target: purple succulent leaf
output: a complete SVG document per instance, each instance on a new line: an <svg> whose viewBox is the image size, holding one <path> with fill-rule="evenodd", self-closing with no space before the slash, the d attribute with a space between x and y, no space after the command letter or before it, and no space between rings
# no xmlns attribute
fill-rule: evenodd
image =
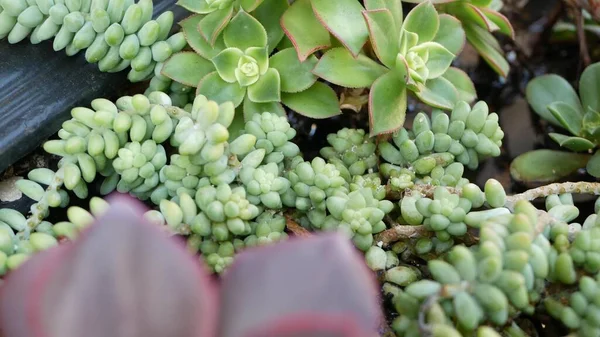
<svg viewBox="0 0 600 337"><path fill-rule="evenodd" d="M217 318L217 292L198 260L194 259L183 247L144 219L142 215L145 210L142 204L128 197L118 196L109 200L112 207L74 242L60 246L34 256L9 276L0 290L0 336L21 337L191 337L213 337Z"/></svg>
<svg viewBox="0 0 600 337"><path fill-rule="evenodd" d="M364 259L345 236L337 233L328 233L305 238L296 238L270 246L244 250L223 277L221 289L221 307L218 337L265 337L269 336L290 337L318 336L329 337L356 337L375 336L382 317L375 277L365 264Z"/></svg>

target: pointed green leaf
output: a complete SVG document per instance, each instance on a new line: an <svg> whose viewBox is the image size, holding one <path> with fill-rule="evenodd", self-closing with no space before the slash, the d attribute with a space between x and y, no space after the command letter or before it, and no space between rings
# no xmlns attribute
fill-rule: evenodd
<svg viewBox="0 0 600 337"><path fill-rule="evenodd" d="M267 47L252 47L245 50L244 54L251 57L256 60L259 67L259 71L261 75L265 73L269 67L269 61Z"/></svg>
<svg viewBox="0 0 600 337"><path fill-rule="evenodd" d="M469 42L478 52L482 57L497 73L503 77L507 77L510 67L507 61L502 54L501 49L496 47L498 43L493 35L484 29L474 24L465 24L463 21L463 27Z"/></svg>
<svg viewBox="0 0 600 337"><path fill-rule="evenodd" d="M225 45L221 34L216 40L214 46L212 46L203 38L198 30L198 25L200 21L204 16L202 15L194 15L185 19L179 23L186 39L191 48L207 60L210 60L225 48Z"/></svg>
<svg viewBox="0 0 600 337"><path fill-rule="evenodd" d="M285 116L285 110L281 104L282 103L276 102L260 103L252 102L247 96L243 102L243 116L246 121L250 120L254 114L260 114L264 112L270 112L276 114L280 116Z"/></svg>
<svg viewBox="0 0 600 337"><path fill-rule="evenodd" d="M509 21L505 16L498 12L489 8L480 8L481 12L486 16L488 20L493 22L498 28L498 31L510 37L514 40L515 36L514 29Z"/></svg>
<svg viewBox="0 0 600 337"><path fill-rule="evenodd" d="M597 143L600 143L600 113L589 108L583 118L582 125L582 134L588 139Z"/></svg>
<svg viewBox="0 0 600 337"><path fill-rule="evenodd" d="M403 28L407 31L412 32L418 35L418 43L421 43L433 40L438 31L440 23L438 13L431 2L427 1L418 5L409 12L403 24Z"/></svg>
<svg viewBox="0 0 600 337"><path fill-rule="evenodd" d="M212 63L194 52L180 52L172 55L164 64L162 68L161 74L177 82L184 84L188 86L195 87L203 77L214 70L214 67Z"/></svg>
<svg viewBox="0 0 600 337"><path fill-rule="evenodd" d="M372 85L369 96L369 109L370 131L370 136L393 132L403 126L406 117L407 101L407 92L405 82L393 72L389 72L376 80Z"/></svg>
<svg viewBox="0 0 600 337"><path fill-rule="evenodd" d="M235 70L237 67L240 59L244 54L242 51L236 48L227 48L217 55L211 60L220 76L224 81L231 83L237 82L235 75Z"/></svg>
<svg viewBox="0 0 600 337"><path fill-rule="evenodd" d="M468 103L472 103L477 97L476 90L474 84L467 74L463 70L454 67L450 67L443 76L446 79L452 83L458 92L458 100L462 101L466 101Z"/></svg>
<svg viewBox="0 0 600 337"><path fill-rule="evenodd" d="M556 101L546 107L552 114L560 123L562 126L576 136L580 135L582 124L583 118L578 111L568 104L560 101Z"/></svg>
<svg viewBox="0 0 600 337"><path fill-rule="evenodd" d="M458 55L462 50L466 42L466 35L462 25L459 20L454 17L447 14L440 14L440 26L438 32L433 41L439 43L455 55Z"/></svg>
<svg viewBox="0 0 600 337"><path fill-rule="evenodd" d="M206 3L206 0L179 0L176 4L190 11L191 12L202 14L206 14L211 12L215 9L211 9L209 5Z"/></svg>
<svg viewBox="0 0 600 337"><path fill-rule="evenodd" d="M474 5L478 7L486 7L490 5L493 1L494 0L470 0L470 2Z"/></svg>
<svg viewBox="0 0 600 337"><path fill-rule="evenodd" d="M264 0L262 4L257 8L256 8L252 14L262 25L265 29L267 33L267 37L268 53L271 54L285 35L280 23L280 20L282 16L289 7L289 4L287 0Z"/></svg>
<svg viewBox="0 0 600 337"><path fill-rule="evenodd" d="M376 10L363 11L363 15L366 21L369 32L370 41L374 51L381 62L389 68L392 68L395 63L396 56L398 53L398 35L396 30L390 30L390 27L394 27L394 19L391 13L388 9L378 9Z"/></svg>
<svg viewBox="0 0 600 337"><path fill-rule="evenodd" d="M251 12L253 11L262 4L263 0L240 0L240 4L242 8L245 12Z"/></svg>
<svg viewBox="0 0 600 337"><path fill-rule="evenodd" d="M510 172L512 177L517 181L538 184L542 184L554 182L567 177L573 174L578 170L585 167L589 159L589 155L543 149L529 152L523 154L514 159L510 166Z"/></svg>
<svg viewBox="0 0 600 337"><path fill-rule="evenodd" d="M579 89L581 100L582 106L587 109L588 107L595 111L600 111L600 63L594 63L586 68L583 72L580 79L579 85Z"/></svg>
<svg viewBox="0 0 600 337"><path fill-rule="evenodd" d="M392 31L397 33L402 25L404 16L403 15L402 1L390 0L365 0L364 3L367 10L388 9L393 17L394 25L388 28Z"/></svg>
<svg viewBox="0 0 600 337"><path fill-rule="evenodd" d="M597 178L600 178L600 151L596 151L596 152L588 162L586 168L587 172L591 175Z"/></svg>
<svg viewBox="0 0 600 337"><path fill-rule="evenodd" d="M556 133L549 133L550 138L557 142L560 146L576 152L588 151L589 150L595 148L595 144L584 138L578 137L572 137Z"/></svg>
<svg viewBox="0 0 600 337"><path fill-rule="evenodd" d="M559 127L561 124L552 114L548 109L549 105L555 102L562 102L568 105L580 114L584 114L577 94L571 85L563 78L554 74L540 76L535 78L528 83L526 90L526 96L528 102L536 113L546 120Z"/></svg>
<svg viewBox="0 0 600 337"><path fill-rule="evenodd" d="M261 76L257 82L249 86L247 94L249 99L257 103L278 102L281 100L280 77L278 71L270 67L265 74Z"/></svg>
<svg viewBox="0 0 600 337"><path fill-rule="evenodd" d="M352 54L345 48L338 47L331 49L324 54L314 68L313 73L329 82L348 88L356 88L369 87L375 80L389 70L361 53L355 59Z"/></svg>
<svg viewBox="0 0 600 337"><path fill-rule="evenodd" d="M357 56L368 39L368 30L362 15L363 6L356 0L338 0L334 1L328 0L311 0L313 10L316 16L324 27L333 35L355 56Z"/></svg>
<svg viewBox="0 0 600 337"><path fill-rule="evenodd" d="M419 3L429 2L429 1L434 4L439 4L448 3L460 1L462 0L459 0L420 0L401 0L404 2L410 3L414 3L421 4Z"/></svg>
<svg viewBox="0 0 600 337"><path fill-rule="evenodd" d="M450 66L450 65L455 57L456 56L449 51L440 44L435 42L425 42L414 47L410 50L416 52L420 54L428 54L427 60L425 63L428 70L428 79L433 79L442 76Z"/></svg>
<svg viewBox="0 0 600 337"><path fill-rule="evenodd" d="M198 29L203 38L212 46L214 46L217 38L230 21L232 16L233 11L233 7L227 7L213 12L207 15L202 19L200 21L198 25Z"/></svg>
<svg viewBox="0 0 600 337"><path fill-rule="evenodd" d="M271 56L268 64L279 72L281 81L281 91L291 93L303 91L311 86L316 82L317 77L311 72L319 60L313 55L309 56L304 62L300 62L297 56L295 49L291 48L284 49Z"/></svg>
<svg viewBox="0 0 600 337"><path fill-rule="evenodd" d="M234 105L236 107L240 105L246 93L246 88L241 86L237 83L228 83L222 80L217 72L215 70L214 72L207 74L199 83L197 88L196 95L204 95L210 100L216 101L219 104L231 101Z"/></svg>
<svg viewBox="0 0 600 337"><path fill-rule="evenodd" d="M470 24L475 24L489 32L493 32L501 29L491 20L477 7L469 3L465 3L460 6L456 6L455 15L463 22L467 22Z"/></svg>
<svg viewBox="0 0 600 337"><path fill-rule="evenodd" d="M331 46L331 41L329 32L321 24L314 14L310 0L296 0L283 15L281 19L281 25L285 33L292 43L296 50L300 61L304 61L308 56L319 50L325 49Z"/></svg>
<svg viewBox="0 0 600 337"><path fill-rule="evenodd" d="M394 67L393 71L395 71L396 75L406 83L410 83L412 84L415 82L410 78L409 73L409 67L407 62L405 58L402 54L399 53L396 58L395 66Z"/></svg>
<svg viewBox="0 0 600 337"><path fill-rule="evenodd" d="M265 47L267 44L267 34L264 28L259 21L244 11L240 11L231 21L224 30L224 40L227 47L235 47L244 50L251 47Z"/></svg>
<svg viewBox="0 0 600 337"><path fill-rule="evenodd" d="M414 93L420 100L429 105L436 108L450 110L454 108L454 106L458 100L458 92L452 83L443 77L440 77L435 79L429 80L424 84L419 86L420 91Z"/></svg>
<svg viewBox="0 0 600 337"><path fill-rule="evenodd" d="M309 89L296 93L282 93L281 100L284 105L300 114L310 118L319 119L327 118L338 115L341 113L337 96L334 90L326 84L319 82L315 82Z"/></svg>

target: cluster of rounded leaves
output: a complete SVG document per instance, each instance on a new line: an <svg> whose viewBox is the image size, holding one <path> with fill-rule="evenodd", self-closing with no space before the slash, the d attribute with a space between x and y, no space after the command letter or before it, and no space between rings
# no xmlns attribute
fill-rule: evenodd
<svg viewBox="0 0 600 337"><path fill-rule="evenodd" d="M189 101L190 88L169 79L161 74L163 63L173 54L183 49L187 44L182 32L177 33L169 37L174 18L173 13L168 10L153 20L153 0L139 0L138 4L132 0L1 0L0 5L0 39L7 38L9 43L17 43L29 37L31 43L36 44L53 38L53 47L55 51L65 50L66 54L72 56L84 50L86 60L91 63L97 63L100 71L107 72L118 72L129 68L128 79L133 82L138 82L151 79L150 91L159 91L170 92L175 105L181 106Z"/></svg>

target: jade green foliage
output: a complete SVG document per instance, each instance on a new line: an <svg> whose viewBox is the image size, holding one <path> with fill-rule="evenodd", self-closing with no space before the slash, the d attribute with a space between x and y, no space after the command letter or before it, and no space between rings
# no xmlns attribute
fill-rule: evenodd
<svg viewBox="0 0 600 337"><path fill-rule="evenodd" d="M596 151L600 142L600 102L598 98L598 86L600 82L600 63L595 63L585 69L579 81L579 95L565 79L554 74L540 76L530 81L527 87L527 99L534 112L553 125L566 129L571 135L566 135L559 133L549 133L549 136L561 146L575 152L584 152L591 153L596 152L587 163L587 172L596 177L600 177L600 153Z"/></svg>

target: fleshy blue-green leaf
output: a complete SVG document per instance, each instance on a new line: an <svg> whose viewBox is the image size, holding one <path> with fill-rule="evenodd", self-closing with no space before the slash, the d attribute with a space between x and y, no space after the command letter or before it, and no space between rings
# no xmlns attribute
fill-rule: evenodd
<svg viewBox="0 0 600 337"><path fill-rule="evenodd" d="M394 21L394 26L388 29L398 32L400 27L401 27L404 19L403 13L402 2L395 0L365 0L364 3L367 10L389 9Z"/></svg>
<svg viewBox="0 0 600 337"><path fill-rule="evenodd" d="M433 107L443 109L449 110L453 109L455 104L458 100L458 92L451 82L442 77L440 77L435 79L429 80L423 85L419 84L420 91L414 93L423 102Z"/></svg>
<svg viewBox="0 0 600 337"><path fill-rule="evenodd" d="M554 74L547 74L535 78L528 83L526 90L526 94L527 100L535 112L543 118L555 125L560 126L561 124L552 114L548 109L549 105L555 102L562 102L568 105L583 116L583 110L577 94L571 85L563 78Z"/></svg>
<svg viewBox="0 0 600 337"><path fill-rule="evenodd" d="M260 22L267 32L267 41L269 55L271 54L285 35L280 23L280 20L282 16L289 7L289 4L287 0L264 0L261 5L252 12L252 15Z"/></svg>
<svg viewBox="0 0 600 337"><path fill-rule="evenodd" d="M161 74L177 82L190 86L195 87L203 77L209 73L214 71L215 69L212 63L194 52L180 52L172 55L164 64L162 68Z"/></svg>
<svg viewBox="0 0 600 337"><path fill-rule="evenodd" d="M194 13L205 14L209 13L213 11L206 2L205 0L179 0L176 4Z"/></svg>
<svg viewBox="0 0 600 337"><path fill-rule="evenodd" d="M428 80L437 78L443 75L450 66L455 57L456 56L449 51L440 44L435 42L425 42L414 47L410 50L420 53L421 52L427 51L428 55L427 61L425 62L426 66L429 71Z"/></svg>
<svg viewBox="0 0 600 337"><path fill-rule="evenodd" d="M591 175L597 178L600 178L600 151L596 151L596 152L588 162L586 168L587 172Z"/></svg>
<svg viewBox="0 0 600 337"><path fill-rule="evenodd" d="M325 49L331 46L331 41L329 32L321 24L313 12L310 0L296 0L281 17L281 25L285 33L297 51L298 57L302 62L309 56L319 50Z"/></svg>
<svg viewBox="0 0 600 337"><path fill-rule="evenodd" d="M274 113L281 116L285 116L285 110L281 104L282 103L276 102L260 103L252 102L247 96L243 102L243 116L246 121L250 120L254 114L259 114L265 112L269 112Z"/></svg>
<svg viewBox="0 0 600 337"><path fill-rule="evenodd" d="M486 16L488 20L492 21L498 28L498 31L514 39L515 35L514 29L509 21L505 16L498 12L489 8L479 8L482 13Z"/></svg>
<svg viewBox="0 0 600 337"><path fill-rule="evenodd" d="M304 62L300 62L297 56L295 49L293 47L281 50L269 58L269 66L279 71L281 82L281 91L291 93L303 91L311 86L316 82L317 77L311 72L319 60L313 55L309 56Z"/></svg>
<svg viewBox="0 0 600 337"><path fill-rule="evenodd" d="M263 0L241 0L240 3L241 6L243 10L247 12L251 12L253 11L262 4Z"/></svg>
<svg viewBox="0 0 600 337"><path fill-rule="evenodd" d="M578 137L572 137L556 133L549 133L550 138L557 142L561 146L573 151L578 152L587 151L594 148L595 144L584 138Z"/></svg>
<svg viewBox="0 0 600 337"><path fill-rule="evenodd" d="M233 7L225 7L227 8L220 9L207 15L200 21L198 25L198 29L203 38L212 46L214 46L217 38L219 35L230 21L232 16L233 11Z"/></svg>
<svg viewBox="0 0 600 337"><path fill-rule="evenodd" d="M500 75L503 77L507 76L510 69L510 65L503 55L502 50L494 36L486 30L474 24L470 24L463 22L463 28L465 31L468 41L478 52L490 67Z"/></svg>
<svg viewBox="0 0 600 337"><path fill-rule="evenodd" d="M465 102L472 103L477 97L476 89L473 82L465 72L458 68L450 67L443 76L446 79L452 83L458 92L458 99Z"/></svg>
<svg viewBox="0 0 600 337"><path fill-rule="evenodd" d="M225 28L223 32L224 41L227 47L235 47L244 50L251 47L265 47L267 44L267 34L265 28L261 25L259 21L244 11L239 11Z"/></svg>
<svg viewBox="0 0 600 337"><path fill-rule="evenodd" d="M407 103L407 93L405 81L392 72L388 73L378 78L372 85L369 96L369 109L370 131L370 136L393 132L401 127L404 123L406 115Z"/></svg>
<svg viewBox="0 0 600 337"><path fill-rule="evenodd" d="M588 109L586 113L583 118L582 125L582 135L588 139L596 143L600 143L600 113L594 110Z"/></svg>
<svg viewBox="0 0 600 337"><path fill-rule="evenodd" d="M313 73L329 82L348 88L354 88L369 87L375 80L389 70L361 53L355 59L352 54L345 48L338 47L331 49L324 54L314 68Z"/></svg>
<svg viewBox="0 0 600 337"><path fill-rule="evenodd" d="M566 129L576 136L580 135L582 125L583 117L581 114L570 105L561 101L556 101L546 107L552 114L562 125Z"/></svg>
<svg viewBox="0 0 600 337"><path fill-rule="evenodd" d="M300 114L311 118L320 119L327 118L338 115L341 113L337 96L334 90L329 86L320 82L315 82L309 89L296 93L282 93L281 100L283 104Z"/></svg>
<svg viewBox="0 0 600 337"><path fill-rule="evenodd" d="M421 43L433 40L438 31L440 24L438 13L431 2L427 1L418 5L409 12L403 24L403 28L418 35L418 42Z"/></svg>
<svg viewBox="0 0 600 337"><path fill-rule="evenodd" d="M582 107L585 109L590 108L595 111L600 111L600 63L594 63L586 68L582 74L580 80L579 87L579 91L581 99Z"/></svg>
<svg viewBox="0 0 600 337"><path fill-rule="evenodd" d="M261 76L257 82L249 86L247 92L248 98L254 102L259 103L278 102L281 100L280 77L278 71L270 67L265 74Z"/></svg>
<svg viewBox="0 0 600 337"><path fill-rule="evenodd" d="M235 69L237 68L239 60L244 54L240 49L234 48L227 48L217 55L211 60L220 76L223 80L230 83L234 83L237 81L235 75Z"/></svg>
<svg viewBox="0 0 600 337"><path fill-rule="evenodd" d="M357 56L368 39L368 29L362 15L363 8L357 0L338 0L334 1L328 0L311 0L312 7L316 17L327 30L333 35L355 56Z"/></svg>
<svg viewBox="0 0 600 337"><path fill-rule="evenodd" d="M369 35L372 47L378 58L381 62L389 68L394 67L396 56L398 53L398 36L397 31L389 28L395 26L394 19L390 11L386 8L382 9L363 11L363 15L367 24L369 31Z"/></svg>
<svg viewBox="0 0 600 337"><path fill-rule="evenodd" d="M208 74L199 82L196 92L197 95L204 95L210 100L215 101L220 104L229 101L233 103L235 107L240 105L246 93L246 88L241 86L237 83L229 83L222 80L218 73L215 71Z"/></svg>
<svg viewBox="0 0 600 337"><path fill-rule="evenodd" d="M440 26L436 36L432 41L439 43L455 55L458 55L462 50L466 42L466 35L462 25L459 20L454 17L447 14L439 14L440 22Z"/></svg>
<svg viewBox="0 0 600 337"><path fill-rule="evenodd" d="M201 35L198 29L198 25L204 16L202 15L193 15L180 22L180 25L187 41L191 48L207 60L209 60L215 56L225 48L225 45L221 34L216 39L214 46L211 46Z"/></svg>
<svg viewBox="0 0 600 337"><path fill-rule="evenodd" d="M510 172L512 177L517 181L535 184L542 184L554 182L567 177L573 174L578 170L585 167L590 157L589 155L560 151L543 149L529 152L523 154L514 159L510 166Z"/></svg>

